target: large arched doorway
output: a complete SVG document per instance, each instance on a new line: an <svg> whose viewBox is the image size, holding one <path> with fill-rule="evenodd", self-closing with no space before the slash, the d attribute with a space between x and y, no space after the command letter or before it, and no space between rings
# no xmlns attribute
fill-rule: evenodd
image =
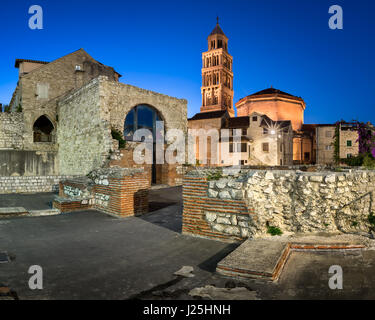
<svg viewBox="0 0 375 320"><path fill-rule="evenodd" d="M158 174L158 170L162 168L156 164L156 151L155 145L156 139L160 137L160 135L164 135L164 132L158 132L156 124L157 121L163 121L163 120L160 114L156 109L149 105L143 104L134 107L127 115L125 119L124 126L124 139L127 141L133 141L133 136L135 131L139 129L148 129L152 133L154 145L153 148L153 161L151 167L151 183L153 184L158 183L158 177L161 173Z"/></svg>
<svg viewBox="0 0 375 320"><path fill-rule="evenodd" d="M51 121L44 115L42 115L34 122L33 129L33 142L53 142L53 134L54 127Z"/></svg>

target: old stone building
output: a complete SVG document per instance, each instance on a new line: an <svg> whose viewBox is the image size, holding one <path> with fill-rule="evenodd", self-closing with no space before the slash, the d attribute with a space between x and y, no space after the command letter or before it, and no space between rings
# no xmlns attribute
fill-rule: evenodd
<svg viewBox="0 0 375 320"><path fill-rule="evenodd" d="M49 191L57 189L56 182L63 176L85 175L97 168L114 166L133 167L144 167L150 183L158 183L174 185L181 183L183 168L177 165L170 165L166 163L148 165L136 164L133 160L133 150L137 143L132 141L132 132L139 128L149 129L155 136L155 122L159 120L163 121L165 130L179 129L186 133L187 129L187 100L171 97L118 82L121 75L112 68L97 61L81 48L72 53L51 62L22 59L17 59L15 65L19 72L19 79L10 103L10 113L0 113L0 159L1 165L0 192L25 191ZM121 136L127 135L127 143L119 149L119 137L115 137L114 132ZM25 187L9 188L8 177L12 177L14 183ZM45 181L45 176L49 182L42 188L38 180ZM34 180L27 180L28 176L35 176ZM30 181L35 181L35 186L29 186ZM129 126L134 129L129 133ZM136 118L134 112L139 112Z"/></svg>
<svg viewBox="0 0 375 320"><path fill-rule="evenodd" d="M10 108L12 112L22 111L24 128L22 136L22 150L57 151L56 141L57 125L57 103L60 97L68 92L81 87L93 79L101 75L105 75L111 80L117 82L120 76L112 67L106 66L95 60L86 52L82 48L72 53L50 62L37 61L25 59L17 59L15 65L19 70L19 79L10 103Z"/></svg>

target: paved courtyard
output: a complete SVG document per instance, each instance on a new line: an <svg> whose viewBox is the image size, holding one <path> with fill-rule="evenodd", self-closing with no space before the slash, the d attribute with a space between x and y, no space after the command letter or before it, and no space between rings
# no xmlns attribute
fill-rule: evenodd
<svg viewBox="0 0 375 320"><path fill-rule="evenodd" d="M150 204L151 212L141 217L118 219L96 211L77 212L45 217L17 217L0 219L0 252L5 251L10 255L11 263L0 263L0 286L9 286L21 299L192 299L188 294L191 289L212 285L219 287L244 287L251 291L260 299L375 299L375 251L352 251L344 253L304 252L293 252L290 257L278 282L272 283L261 280L234 281L215 274L216 264L239 245L181 235L182 206L181 201L181 187L151 190ZM12 206L22 206L29 210L48 209L54 194L36 194L34 195L0 195L0 207ZM332 290L328 288L328 270L331 265L341 265L344 272L344 290ZM44 278L44 290L30 290L28 286L28 268L32 265L39 265L43 268ZM173 274L183 266L192 266L194 277L184 278Z"/></svg>

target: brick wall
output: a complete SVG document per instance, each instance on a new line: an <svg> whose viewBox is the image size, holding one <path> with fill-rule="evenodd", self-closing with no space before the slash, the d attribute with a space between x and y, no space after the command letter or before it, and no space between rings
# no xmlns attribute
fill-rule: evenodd
<svg viewBox="0 0 375 320"><path fill-rule="evenodd" d="M84 210L91 208L97 209L104 212L121 217L134 216L148 212L148 201L149 179L147 172L136 169L137 170L122 176L118 175L101 179L94 182L85 177L80 177L79 179L63 181L60 184L59 197L54 200L54 207L61 210L62 212Z"/></svg>
<svg viewBox="0 0 375 320"><path fill-rule="evenodd" d="M125 148L116 151L111 155L111 159L109 163L110 167L118 166L122 168L143 168L148 176L150 185L151 185L152 173L152 165L148 164L137 164L133 159L133 151L137 144L136 143L128 142ZM183 165L175 164L156 164L155 167L156 174L156 179L155 184L163 184L173 186L181 185L183 176L186 170Z"/></svg>
<svg viewBox="0 0 375 320"><path fill-rule="evenodd" d="M253 214L253 210L248 208L244 200L234 200L214 198L208 197L208 187L209 183L206 177L195 177L187 175L183 180L183 224L182 229L183 233L193 235L225 241L238 241L246 236L243 231L241 226L248 225L249 215ZM218 228L216 230L210 226L209 220L210 214L217 214L221 215L221 219L228 219L236 220L236 226L228 225L225 230Z"/></svg>
<svg viewBox="0 0 375 320"><path fill-rule="evenodd" d="M98 203L97 197L95 201L95 208L110 214L112 214L123 217L138 215L148 212L148 191L149 181L147 173L139 173L132 175L119 178L109 178L109 185L95 185L95 194L101 194L109 197L106 203Z"/></svg>

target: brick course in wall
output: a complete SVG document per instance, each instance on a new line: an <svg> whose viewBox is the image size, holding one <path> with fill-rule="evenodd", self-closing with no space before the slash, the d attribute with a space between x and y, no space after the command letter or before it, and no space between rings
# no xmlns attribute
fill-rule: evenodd
<svg viewBox="0 0 375 320"><path fill-rule="evenodd" d="M213 230L206 219L207 213L216 213L231 214L237 217L242 216L247 218L254 213L252 209L248 209L244 200L233 200L214 198L208 197L208 183L206 177L199 177L185 176L183 180L183 223L182 230L184 234L196 235L199 236L224 241L239 241L243 239L239 236L227 234Z"/></svg>
<svg viewBox="0 0 375 320"><path fill-rule="evenodd" d="M60 184L59 197L55 199L53 206L63 212L85 210L92 208L99 210L112 215L123 217L140 215L148 212L148 202L149 180L148 171L138 171L128 175L106 178L95 183L91 183L86 179L82 177L79 179L62 181Z"/></svg>

